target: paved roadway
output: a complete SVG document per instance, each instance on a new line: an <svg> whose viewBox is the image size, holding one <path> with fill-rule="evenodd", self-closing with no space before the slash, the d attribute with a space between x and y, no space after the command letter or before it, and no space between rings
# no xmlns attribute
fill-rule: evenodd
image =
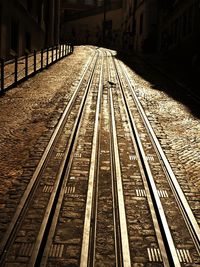
<svg viewBox="0 0 200 267"><path fill-rule="evenodd" d="M25 163L22 159L20 163L24 173L10 177L7 183L3 180L2 187L1 214L1 266L158 266L196 266L200 265L199 250L199 222L200 218L199 205L199 151L200 141L199 130L198 104L192 105L193 99L186 101L180 95L180 89L137 59L129 68L118 59L115 52L91 47L77 48L77 53L84 55L80 74L71 73L71 88L66 88L65 83L61 84L63 93L59 98L59 106L50 113L49 120L44 119L48 130L39 132L40 140L35 140ZM4 106L6 100L11 99L13 93L9 93L1 99L0 105ZM69 67L69 59L63 59L62 68ZM50 70L45 71L46 79L51 79ZM165 155L156 148L158 140ZM8 171L9 167L4 159L2 166ZM149 121L157 138L151 132L151 128L147 128ZM40 83L43 73L35 78ZM64 81L70 70L66 69L66 74L62 76ZM34 87L34 77L28 84ZM55 78L63 70L58 68ZM71 56L75 63L76 59L76 53ZM6 185L10 187L6 193ZM177 94L173 99L175 89Z"/></svg>

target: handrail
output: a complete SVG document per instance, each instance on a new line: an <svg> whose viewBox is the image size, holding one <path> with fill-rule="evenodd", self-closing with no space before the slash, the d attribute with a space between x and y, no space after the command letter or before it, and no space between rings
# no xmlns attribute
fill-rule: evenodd
<svg viewBox="0 0 200 267"><path fill-rule="evenodd" d="M13 59L6 61L2 58L0 60L0 94L7 90L13 87L17 84L25 80L53 64L70 54L73 53L73 49L71 43L61 44L43 49L37 51L35 50L28 54L26 54L20 57L15 56ZM24 65L24 67L18 69L18 65ZM13 82L7 79L13 77ZM30 66L30 58L31 58L33 62ZM21 77L19 79L19 73ZM24 72L24 75L21 74Z"/></svg>

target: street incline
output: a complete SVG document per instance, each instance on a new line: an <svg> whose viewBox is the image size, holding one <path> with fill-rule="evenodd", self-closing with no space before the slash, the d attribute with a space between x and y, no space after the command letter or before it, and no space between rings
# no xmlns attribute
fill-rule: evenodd
<svg viewBox="0 0 200 267"><path fill-rule="evenodd" d="M9 137L5 136L6 130L1 122L3 133L0 139L2 166L0 212L0 266L10 267L57 266L122 266L126 267L147 266L157 267L200 266L200 195L199 170L200 126L198 116L190 113L187 107L177 102L162 91L157 90L132 69L127 66L119 59L116 51L103 48L84 46L75 48L74 53L60 62L3 96L0 101L0 109L6 109L6 102L22 111L16 111L20 117L16 123L9 122L7 130L13 134ZM28 86L32 96L23 107L23 87ZM41 81L43 88L37 97L31 92ZM30 101L30 109L23 119L23 109L27 109ZM37 126L32 129L28 125L32 125L35 118ZM22 98L21 107L17 106L18 98ZM181 124L182 120L189 125L187 129ZM19 147L22 155L15 151ZM47 88L48 80L53 83ZM11 153L11 160L5 161ZM37 110L33 110L33 105L38 106ZM171 119L175 116L177 124ZM8 119L4 113L3 120ZM24 135L28 140L22 141ZM8 166L12 162L10 172ZM40 103L40 93L43 100Z"/></svg>

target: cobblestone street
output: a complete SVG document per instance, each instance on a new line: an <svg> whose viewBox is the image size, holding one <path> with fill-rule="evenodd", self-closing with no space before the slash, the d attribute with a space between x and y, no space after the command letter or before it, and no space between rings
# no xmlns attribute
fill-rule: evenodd
<svg viewBox="0 0 200 267"><path fill-rule="evenodd" d="M5 95L0 98L0 105L1 115L0 126L1 130L0 135L0 177L1 189L0 187L1 198L1 207L5 207L6 203L6 200L11 192L17 190L16 186L20 184L20 178L23 173L23 168L29 161L34 153L34 150L42 137L49 135L48 131L54 127L62 111L64 104L63 98L69 98L73 90L73 86L77 81L77 77L81 72L91 52L91 48L81 47L76 49L76 53L61 61L55 65L32 78L6 93ZM0 216L2 220L8 220L4 216Z"/></svg>
<svg viewBox="0 0 200 267"><path fill-rule="evenodd" d="M35 76L8 91L0 97L0 110L1 114L0 127L0 240L4 237L6 230L27 187L30 178L33 174L46 147L57 125L79 82L86 66L93 53L98 50L95 46L76 46L73 53ZM127 70L136 94L171 166L185 195L197 221L200 226L200 103L194 103L194 99L181 89L177 89L177 85L146 65L140 58L131 61L124 60L125 68ZM104 91L102 99L102 121L103 129L101 135L102 141L101 146L102 152L99 160L103 165L98 174L101 178L100 187L105 186L104 177L110 163L106 160L110 144L107 128L109 124L108 119L105 114L109 113L106 106L108 95ZM120 118L116 116L116 129L120 133L118 137L120 146L119 151L121 157L130 152L125 141L120 139L123 131L123 124L119 124ZM101 196L99 202L102 207L103 212L95 216L100 216L102 231L104 221L112 219L107 217L103 205L105 199ZM86 122L94 118L92 100L97 98L98 91L94 91L93 95L89 96L89 103L87 109L91 109L91 117L85 118ZM125 172L125 159L121 164L122 174L126 179L127 187L132 183L127 180L132 174L128 168ZM145 258L135 257L135 264L131 266L145 266ZM132 200L127 194L125 200L127 204L127 217L129 217L130 204ZM115 104L113 108L117 109L116 103L123 105L116 92L114 98ZM79 253L74 245L70 244L69 253L74 254ZM112 241L105 248L108 254L112 254ZM100 266L110 266L108 262L102 265L100 255L97 259ZM75 259L64 266L77 266ZM85 140L85 147L90 141L91 132ZM110 193L104 189L104 192L110 202ZM110 79L106 78L108 82L116 78L112 72ZM75 213L70 216L77 216L76 221L82 220ZM101 241L97 246L97 253L102 245ZM158 168L157 173L158 185L160 172ZM133 238L130 242L141 242ZM147 219L146 224L148 229L150 224ZM56 266L50 261L49 266ZM85 126L86 130L90 130L89 126ZM125 111L120 111L124 117ZM163 266L158 264L149 266ZM80 212L83 208L80 203ZM119 58L123 63L123 57ZM77 167L80 163L74 163ZM191 264L187 266L199 266ZM153 241L149 239L150 244ZM110 210L106 211L111 214ZM107 72L107 64L105 69Z"/></svg>

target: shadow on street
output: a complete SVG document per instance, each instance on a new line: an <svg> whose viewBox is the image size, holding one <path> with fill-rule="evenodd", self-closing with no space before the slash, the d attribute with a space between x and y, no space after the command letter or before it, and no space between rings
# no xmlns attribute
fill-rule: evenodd
<svg viewBox="0 0 200 267"><path fill-rule="evenodd" d="M185 74L185 80L181 82L187 86L188 90L175 82L177 76L173 75L173 78L169 79L170 73L166 72L164 67L160 73L159 67L149 62L149 57L147 60L143 57L136 55L130 54L132 55L124 54L118 51L116 57L124 63L145 80L151 83L151 88L156 90L163 91L175 100L179 102L188 107L191 112L195 117L200 118L200 93L197 86L198 85L197 81L197 77L190 72L185 69L186 75L183 71L179 77ZM169 68L171 66L166 66ZM159 63L162 64L162 62Z"/></svg>

